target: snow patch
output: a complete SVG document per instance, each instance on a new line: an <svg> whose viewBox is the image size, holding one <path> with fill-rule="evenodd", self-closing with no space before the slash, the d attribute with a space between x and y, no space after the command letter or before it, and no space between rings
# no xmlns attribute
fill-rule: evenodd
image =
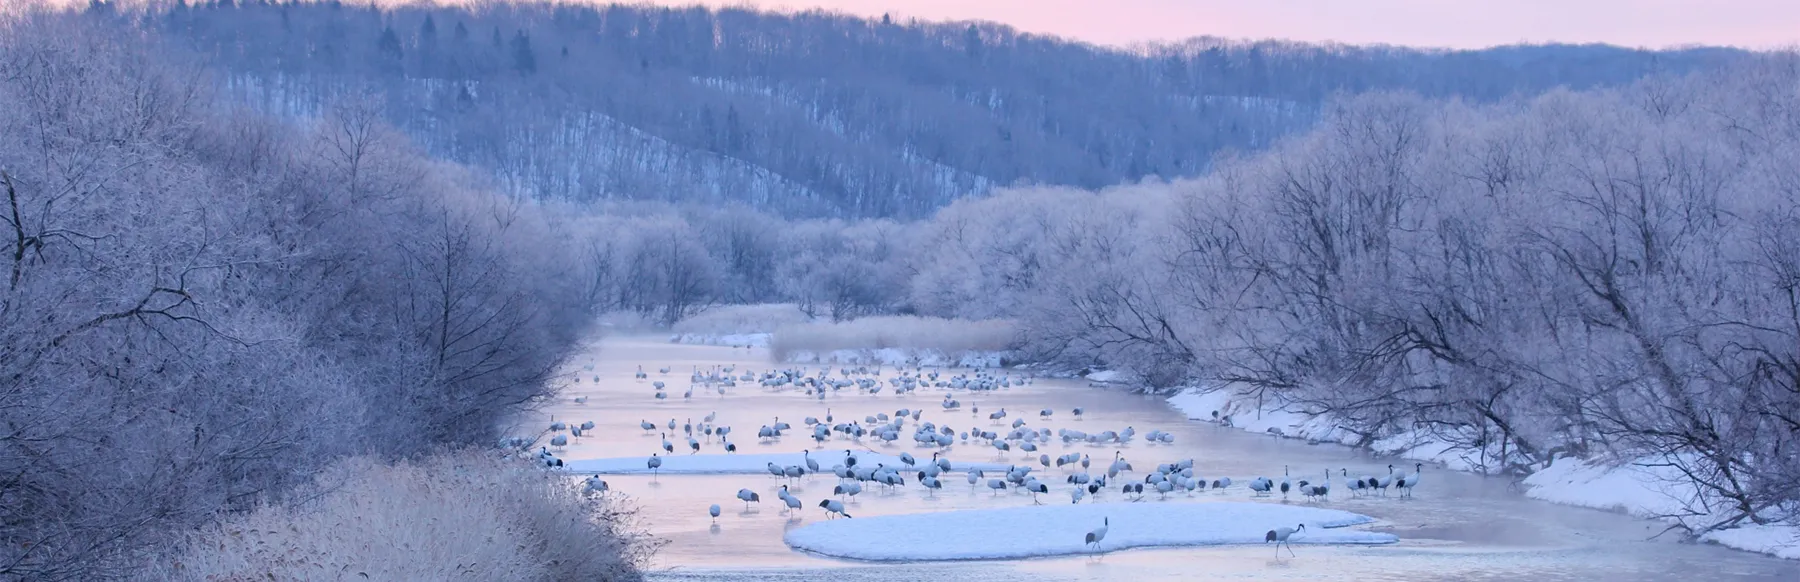
<svg viewBox="0 0 1800 582"><path fill-rule="evenodd" d="M1336 420L1324 415L1313 415L1281 409L1286 403L1272 398L1264 401L1260 407L1254 397L1239 396L1230 390L1208 390L1191 389L1170 397L1168 403L1185 414L1189 419L1214 421L1214 412L1218 413L1219 422L1248 431L1284 437L1354 445L1357 436L1337 428Z"/></svg>
<svg viewBox="0 0 1800 582"><path fill-rule="evenodd" d="M1800 560L1800 527L1771 525L1749 525L1709 533L1701 538L1706 541L1737 549L1761 553L1792 560Z"/></svg>
<svg viewBox="0 0 1800 582"><path fill-rule="evenodd" d="M1108 532L1099 546L1100 552L1145 547L1263 544L1269 530L1304 523L1307 530L1290 538L1294 544L1388 544L1399 540L1392 534L1354 530L1332 529L1373 522L1371 517L1339 510L1265 503L1203 502L1199 503L1098 503L1034 506L884 516L820 521L789 531L784 540L795 549L833 557L872 561L996 560L1093 553L1094 549L1083 542L1088 532L1101 526L1103 518L1110 520Z"/></svg>
<svg viewBox="0 0 1800 582"><path fill-rule="evenodd" d="M1127 382L1133 379L1133 375L1117 370L1103 370L1088 374L1086 378L1093 381L1106 383L1117 382Z"/></svg>
<svg viewBox="0 0 1800 582"><path fill-rule="evenodd" d="M1423 431L1406 431L1376 440L1370 444L1371 450L1380 454L1389 455L1411 460L1431 462L1453 470L1478 473L1485 464L1480 451L1458 446ZM1495 459L1485 459L1487 463Z"/></svg>
<svg viewBox="0 0 1800 582"><path fill-rule="evenodd" d="M1574 458L1562 458L1556 460L1548 467L1532 474L1524 480L1529 497L1561 504L1624 512L1639 517L1654 517L1679 513L1684 505L1695 501L1695 493L1691 485L1682 490L1672 469L1628 464L1615 467Z"/></svg>
<svg viewBox="0 0 1800 582"><path fill-rule="evenodd" d="M1288 403L1273 395L1267 396L1259 402L1255 396L1239 394L1230 389L1204 389L1196 388L1168 397L1169 404L1193 420L1214 421L1213 412L1217 410L1221 422L1229 421L1230 426L1253 432L1317 442L1326 442L1355 447L1362 445L1362 435L1341 428L1339 420L1327 414L1315 414L1287 409ZM1480 451L1457 446L1426 432L1408 431L1374 440L1368 446L1373 452L1409 460L1431 463L1453 470L1479 472L1480 467L1495 462L1493 458L1483 459Z"/></svg>

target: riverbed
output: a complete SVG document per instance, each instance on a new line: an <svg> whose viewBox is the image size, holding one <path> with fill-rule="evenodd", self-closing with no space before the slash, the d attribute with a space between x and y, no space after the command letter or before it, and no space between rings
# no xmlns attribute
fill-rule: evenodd
<svg viewBox="0 0 1800 582"><path fill-rule="evenodd" d="M1182 577L1270 579L1393 580L1800 580L1800 563L1712 546L1652 538L1663 526L1620 514L1557 505L1525 498L1513 481L1430 468L1412 498L1350 495L1340 475L1386 475L1390 464L1410 470L1413 463L1374 457L1352 448L1258 435L1188 420L1161 399L1074 380L1035 378L1030 385L979 393L954 391L963 408L946 412L939 405L947 391L928 387L897 397L889 389L872 396L848 389L831 393L823 401L792 388L776 391L743 381L722 396L710 387L694 386L692 398L685 398L693 371L732 368L734 375L795 366L773 364L766 349L672 344L662 337L613 337L598 341L569 363L563 397L533 421L595 422L596 427L559 454L569 460L666 454L660 447L666 437L679 457L690 452L682 428L714 413L718 425L730 425L740 454L794 452L817 448L800 421L807 416L843 421L904 409L923 409L922 420L963 429L999 430L987 417L1001 408L1032 426L1051 429L1164 431L1174 435L1174 444L1066 445L1054 439L1041 447L1052 458L1074 450L1090 455L1098 470L1118 453L1141 471L1157 463L1193 458L1198 475L1243 478L1257 476L1319 479L1330 469L1334 493L1319 505L1375 517L1379 522L1365 529L1396 534L1400 542L1381 546L1300 546L1295 557L1275 557L1267 545L1126 550L1099 555L1007 561L916 564L873 564L824 558L793 551L782 540L786 530L827 518L813 503L831 493L832 476L797 480L790 490L808 504L798 515L786 515L774 493L787 482L768 475L607 475L611 488L639 509L650 532L668 542L655 558L656 580L835 580L869 576L891 580L1152 580ZM931 494L914 485L891 492L870 490L856 497L848 510L857 517L1032 505L1029 494L970 488L960 473L946 475L944 489ZM951 446L946 454L960 461L1036 464L1036 454L1006 453L972 441ZM823 447L929 457L936 449L916 447L908 438L893 444L835 438ZM1226 491L1144 498L1140 503L1197 503L1253 500L1241 481ZM778 419L797 427L781 439L758 442L757 429ZM1058 469L1048 469L1052 490L1043 503L1070 503ZM747 508L733 496L742 487L758 491L764 500ZM715 438L702 444L701 455L725 453ZM1314 501L1276 496L1264 502L1310 504ZM654 381L664 381L666 399L655 399ZM712 503L724 509L717 521L706 514ZM1068 413L1078 406L1086 411L1078 421ZM995 373L1020 378L1024 373L1004 370ZM646 435L643 420L659 427ZM1102 501L1122 502L1115 492Z"/></svg>

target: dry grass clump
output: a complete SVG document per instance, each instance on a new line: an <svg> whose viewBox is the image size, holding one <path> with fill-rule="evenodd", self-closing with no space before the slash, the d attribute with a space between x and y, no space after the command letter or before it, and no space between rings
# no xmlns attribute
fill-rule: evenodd
<svg viewBox="0 0 1800 582"><path fill-rule="evenodd" d="M490 451L471 450L388 464L361 457L340 462L318 477L318 497L293 505L268 505L247 513L231 516L192 535L176 558L156 567L159 579L203 581L274 580L536 580L641 581L640 571L658 545L634 527L634 514L612 497L585 492L570 476L548 472L527 461L500 457Z"/></svg>

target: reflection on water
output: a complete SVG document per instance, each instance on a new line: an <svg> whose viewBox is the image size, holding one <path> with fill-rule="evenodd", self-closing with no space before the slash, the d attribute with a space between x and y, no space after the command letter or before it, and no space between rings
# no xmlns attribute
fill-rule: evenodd
<svg viewBox="0 0 1800 582"><path fill-rule="evenodd" d="M1053 440L1038 451L1054 457L1075 450L1092 456L1097 473L1117 450L1141 470L1159 463L1193 457L1198 475L1240 479L1230 490L1143 500L1148 503L1195 503L1248 500L1247 477L1280 477L1284 464L1295 478L1319 479L1329 469L1336 487L1328 506L1374 516L1380 521L1373 529L1398 534L1401 543L1374 547L1297 547L1298 557L1275 559L1265 546L1134 550L1087 556L1017 561L887 565L839 561L794 552L781 541L785 530L826 518L816 502L830 493L835 481L829 474L788 484L805 508L790 515L774 493L787 481L767 475L611 475L607 482L641 508L651 531L669 542L656 561L670 580L841 580L845 578L1000 580L1145 580L1175 577L1364 580L1800 580L1800 564L1711 546L1646 540L1658 531L1654 524L1620 515L1528 500L1508 481L1428 468L1416 498L1350 497L1340 473L1384 475L1394 462L1335 445L1314 445L1187 421L1158 398L1087 386L1079 381L1039 380L1033 385L980 394L958 393L963 411L941 410L942 390L924 388L910 395L859 395L849 388L820 401L794 390L771 392L746 382L724 394L696 389L691 400L683 399L692 370L735 365L737 374L770 369L767 350L669 344L645 338L610 338L573 362L567 397L532 423L596 421L596 430L572 443L561 456L572 459L659 454L665 437L685 455L686 437L679 428L714 413L743 453L798 452L814 445L799 420L830 414L839 422L906 408L924 410L923 420L957 429L999 430L986 415L1002 408L1031 426L1094 431L1135 427L1140 435L1156 428L1175 434L1173 445L1069 446ZM890 491L872 486L849 501L848 512L857 517L1029 505L1030 495L971 488L957 472L933 495L915 485ZM946 453L952 458L1037 465L1037 454L1000 453L985 445L959 443ZM930 456L905 436L895 445L834 439L824 446ZM779 417L797 428L782 439L759 443L755 431ZM1044 503L1068 503L1059 470L1051 468L1053 490ZM747 508L734 495L741 487L760 492L763 501ZM651 380L666 382L668 399L655 400ZM724 454L717 439L704 443L700 454ZM1078 406L1087 410L1082 420L1069 419L1066 411ZM715 523L706 510L714 502L725 510ZM1053 420L1039 422L1036 410L1055 409ZM638 425L645 419L659 427L648 435ZM1102 494L1102 502L1120 501L1116 491ZM1296 496L1269 502L1311 503ZM641 365L649 379L632 378ZM567 400L588 395L586 405Z"/></svg>

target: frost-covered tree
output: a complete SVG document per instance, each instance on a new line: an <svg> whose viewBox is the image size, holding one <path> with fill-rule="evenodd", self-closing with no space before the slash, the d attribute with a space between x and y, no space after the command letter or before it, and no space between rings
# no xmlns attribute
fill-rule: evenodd
<svg viewBox="0 0 1800 582"><path fill-rule="evenodd" d="M0 577L52 580L130 579L178 533L227 512L274 502L332 460L346 455L401 456L451 444L491 443L504 420L550 394L547 374L584 329L575 287L550 276L570 254L561 241L537 235L548 221L538 209L499 198L475 176L423 157L363 99L347 99L304 125L272 120L216 99L204 73L159 58L174 49L89 19L33 16L0 27L0 175L5 283L0 289L0 470Z"/></svg>
<svg viewBox="0 0 1800 582"><path fill-rule="evenodd" d="M1792 54L1775 54L1729 72L1653 78L1620 90L1552 93L1493 105L1430 101L1409 93L1371 93L1337 100L1315 129L1265 153L1224 159L1203 179L1124 186L1092 193L1030 187L951 205L923 224L912 252L911 306L928 315L1014 319L1023 327L1027 353L1068 366L1102 366L1128 370L1153 389L1195 384L1228 387L1271 405L1333 416L1342 430L1367 442L1394 436L1446 441L1478 470L1520 473L1563 454L1666 464L1687 478L1680 486L1702 493L1700 504L1677 516L1692 531L1794 518L1794 418L1800 338L1794 290L1796 107L1800 87Z"/></svg>

